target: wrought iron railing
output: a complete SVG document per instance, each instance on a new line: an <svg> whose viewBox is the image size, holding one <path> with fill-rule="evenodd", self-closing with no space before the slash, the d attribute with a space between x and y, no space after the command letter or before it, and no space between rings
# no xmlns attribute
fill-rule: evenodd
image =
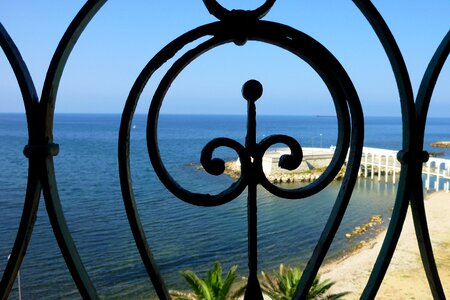
<svg viewBox="0 0 450 300"><path fill-rule="evenodd" d="M121 188L129 223L143 263L160 299L171 299L164 281L161 276L144 233L135 201L130 173L130 130L135 109L142 91L153 73L191 42L203 39L198 45L182 54L172 65L162 79L155 93L148 113L147 138L149 157L160 180L170 192L187 203L202 206L217 206L233 200L247 189L248 199L248 281L245 299L263 299L257 275L258 262L257 231L257 184L281 198L298 199L310 196L325 188L340 170L347 156L349 157L343 182L330 216L297 288L294 299L305 299L341 222L353 190L359 168L364 137L364 118L358 95L347 73L335 57L321 44L303 32L282 24L262 20L276 1L268 0L258 8L250 11L236 10L229 11L213 0L203 0L209 11L219 21L201 26L180 36L168 44L149 61L137 78L130 92L123 112L119 135L119 166ZM238 153L241 164L241 177L225 190L214 195L191 192L180 186L168 172L160 157L157 135L159 110L171 83L183 69L199 56L216 47L229 43L244 46L248 40L271 44L284 49L306 62L319 74L332 95L338 121L338 140L335 153L328 168L315 182L297 189L284 189L269 182L262 171L262 157L269 147L278 143L286 144L292 152L280 158L279 166L289 170L296 168L302 162L302 147L294 138L284 135L273 135L256 142L256 101L262 96L263 87L257 80L250 80L243 84L242 94L247 102L247 131L244 145L232 139L218 137L207 144L201 152L201 163L208 174L219 175L224 172L224 161L212 156L217 147L229 147ZM0 283L0 295L2 299L8 298L26 253L36 217L41 191L44 196L48 215L57 241L68 268L83 298L98 299L98 294L82 262L65 220L57 187L53 157L58 154L58 146L53 139L54 109L60 80L67 60L78 38L106 0L92 0L87 2L74 19L63 36L54 54L47 72L41 96L38 96L32 79L19 51L4 27L0 23L0 44L14 72L22 94L28 125L28 142L23 151L29 162L27 187L23 210L13 249ZM406 66L396 42L384 20L370 1L353 0L364 15L379 38L393 69L400 97L403 129L403 148L397 154L402 166L392 217L382 247L361 298L370 300L375 297L389 265L401 233L408 206L410 203L422 261L434 299L445 299L433 254L424 207L421 171L423 162L427 162L428 154L423 149L424 132L428 109L435 84L450 50L450 32L446 35L429 64L415 100Z"/></svg>

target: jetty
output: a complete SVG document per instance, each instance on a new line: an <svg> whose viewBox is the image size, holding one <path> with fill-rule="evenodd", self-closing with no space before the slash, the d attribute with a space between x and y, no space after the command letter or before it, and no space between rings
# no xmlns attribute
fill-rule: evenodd
<svg viewBox="0 0 450 300"><path fill-rule="evenodd" d="M278 164L281 156L286 154L290 154L290 148L273 148L266 152L263 158L262 163L263 171L268 180L273 183L283 183L310 182L316 180L328 166L334 154L334 148L308 148L302 148L303 154L302 162L298 168L290 171L280 168ZM239 177L240 169L240 161L238 160L226 163L226 168L225 173L230 176L235 178ZM339 179L342 175L342 172L340 172L335 179Z"/></svg>
<svg viewBox="0 0 450 300"><path fill-rule="evenodd" d="M363 147L363 153L360 167L366 179L369 175L372 180L376 176L379 182L382 174L386 183L388 181L391 175L393 185L396 183L396 176L400 171L400 163L397 159L397 151L386 149ZM428 161L423 164L422 173L425 179L425 184L424 184L426 191L429 191L432 183L434 191L439 191L442 184L444 191L449 192L450 188L450 159L445 159L433 157L430 157Z"/></svg>
<svg viewBox="0 0 450 300"><path fill-rule="evenodd" d="M271 149L263 156L263 170L268 180L274 183L308 182L316 180L328 166L334 154L335 147L323 148L303 147L303 161L297 169L290 171L280 168L278 165L279 160L282 155L291 153L289 148L277 148ZM397 158L398 151L394 150L369 147L363 147L359 176L379 181L384 180L385 183L391 182L395 185L401 169L401 165ZM434 157L430 157L428 161L423 166L424 187L428 192L431 188L435 191L443 190L449 193L450 187L450 159L446 159ZM226 167L237 173L240 168L240 162L237 160ZM336 179L341 179L345 170L345 165L344 169L337 175Z"/></svg>
<svg viewBox="0 0 450 300"><path fill-rule="evenodd" d="M329 164L334 154L335 147L325 148L302 148L303 152L303 157L302 162L298 168L290 173L307 172L316 169L326 168ZM283 169L278 166L279 158L283 155L290 154L290 148L276 148L272 149L265 154L263 158L263 170L266 175L271 175L281 173L286 173L287 171Z"/></svg>
<svg viewBox="0 0 450 300"><path fill-rule="evenodd" d="M436 158L432 157L425 165L422 174L426 175L425 184L425 189L429 192L432 176L436 177L434 181L434 190L439 192L440 186L440 181L444 181L444 190L449 193L450 185L450 160L448 159Z"/></svg>
<svg viewBox="0 0 450 300"><path fill-rule="evenodd" d="M383 174L387 184L390 175L392 179L392 183L395 184L397 175L400 171L401 168L400 163L397 159L397 155L398 151L386 149L366 147L363 147L362 157L360 166L362 174L366 179L369 175L372 180L376 175L379 182Z"/></svg>

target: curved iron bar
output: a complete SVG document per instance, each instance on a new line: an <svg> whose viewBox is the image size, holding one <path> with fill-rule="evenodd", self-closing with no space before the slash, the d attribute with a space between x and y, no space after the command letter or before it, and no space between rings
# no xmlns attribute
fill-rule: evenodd
<svg viewBox="0 0 450 300"><path fill-rule="evenodd" d="M159 150L157 132L157 128L159 116L159 111L166 93L171 84L177 75L191 62L200 55L216 46L232 40L229 36L223 39L211 38L188 52L175 62L162 79L155 93L150 106L147 125L147 144L149 156L154 169L160 180L165 186L170 191L178 198L190 204L202 206L215 206L224 204L238 197L244 190L247 184L246 175L250 162L250 158L244 148L236 142L231 143L228 139L227 143L219 146L231 146L238 154L241 161L241 177L228 188L222 192L214 195L190 192L178 184L170 175L166 169L162 161ZM205 169L210 167L208 165L204 165ZM218 23L213 23L212 28Z"/></svg>
<svg viewBox="0 0 450 300"><path fill-rule="evenodd" d="M192 193L177 184L164 167L159 151L157 140L157 127L159 111L165 94L175 78L190 62L203 53L226 42L234 41L234 37L227 35L227 25L220 23L219 32L216 37L205 42L194 49L189 51L174 63L162 79L156 91L150 106L147 127L147 140L150 159L160 180L175 196L188 203L205 206L218 205L225 203L234 199L241 188L241 181L237 182L227 190L217 195ZM294 189L283 189L275 187L262 177L261 183L272 193L283 198L296 199L306 197L316 193L323 189L328 183L332 181L344 163L349 142L350 123L346 100L343 92L335 89L330 78L326 82L334 100L335 106L339 117L338 122L339 126L338 141L335 154L329 167L316 182L305 187ZM299 32L290 27L275 23L264 21L259 21L250 29L248 39L253 40L258 40L276 45L289 51L310 63L322 77L327 77L324 64L312 62L314 58L317 62L320 58L314 53L319 45L306 35ZM302 41L313 45L309 50L301 49ZM212 23L211 32L215 29L218 23ZM323 50L322 55L331 55Z"/></svg>
<svg viewBox="0 0 450 300"><path fill-rule="evenodd" d="M62 254L66 262L67 266L82 297L88 299L97 299L97 293L81 261L66 223L58 194L52 156L58 154L58 145L53 144L53 120L56 97L59 84L66 62L77 40L87 25L106 0L91 0L84 5L72 21L62 38L54 54L46 76L40 102L39 103L30 77L22 60L16 51L16 58L12 65L15 71L19 71L18 62L20 66L21 77L17 79L24 94L24 86L29 85L23 98L27 113L27 119L29 131L29 143L24 150L24 154L30 159L29 172L32 176L28 183L27 198L24 209L24 216L28 215L29 219L19 230L15 246L20 250L13 251L11 263L15 264L13 273L8 273L9 278L5 279L5 288L3 297L10 293L10 282L17 272L26 249L27 244L31 234L38 207L40 190L42 188L51 225ZM12 268L7 266L7 271Z"/></svg>
<svg viewBox="0 0 450 300"><path fill-rule="evenodd" d="M349 108L351 119L351 131L350 142L350 152L346 170L341 188L324 229L311 257L305 269L293 299L306 299L308 293L335 235L344 215L350 199L359 170L359 165L361 160L364 136L364 120L362 108L356 91L347 73L337 60L326 48L315 45L313 53L311 53L312 61L308 62L320 75L329 88L334 86L337 96L333 95L333 97L341 97L347 102L345 107L346 109L339 110L339 106L336 107L340 121ZM302 43L293 36L289 36L294 44L301 44ZM315 62L317 66L313 67Z"/></svg>
<svg viewBox="0 0 450 300"><path fill-rule="evenodd" d="M400 50L389 28L384 20L373 4L369 1L359 0L352 0L371 25L382 45L386 53L394 73L399 93L402 116L403 146L403 150L398 153L398 158L401 163L401 171L398 186L398 190L389 226L383 244L372 271L367 284L361 296L361 299L373 299L376 295L389 265L399 239L406 216L409 200L409 192L414 188L414 167L408 157L420 157L422 153L416 153L414 132L415 126L414 99L412 88L408 72Z"/></svg>
<svg viewBox="0 0 450 300"><path fill-rule="evenodd" d="M416 112L418 128L421 134L418 136L422 139L418 141L423 147L423 140L425 133L426 120L431 99L436 83L444 65L449 55L450 49L450 31L448 31L437 49L430 62L426 70L419 88L416 100Z"/></svg>
<svg viewBox="0 0 450 300"><path fill-rule="evenodd" d="M41 183L39 177L39 172L37 172L39 163L34 160L30 160L29 165L27 186L24 204L19 226L10 256L0 282L0 299L5 300L7 299L11 291L27 250L34 226L38 209L41 190Z"/></svg>
<svg viewBox="0 0 450 300"><path fill-rule="evenodd" d="M203 0L204 3L210 14L214 16L218 19L222 21L234 18L237 15L243 13L246 17L254 19L260 19L264 17L270 10L276 1L277 0L267 0L259 7L253 10L233 10L231 11L225 8L221 5L215 0Z"/></svg>
<svg viewBox="0 0 450 300"><path fill-rule="evenodd" d="M422 175L421 173L422 163L428 161L428 153L423 151L422 160L417 162L417 171L414 179L416 183L415 188L411 193L411 207L414 224L422 260L432 294L435 299L445 299L445 295L439 275L434 256L428 228L424 203ZM417 133L417 149L423 149L426 121L426 119L434 88L443 67L449 55L450 49L450 30L443 39L431 60L423 77L416 99L416 108L417 128L415 132Z"/></svg>
<svg viewBox="0 0 450 300"><path fill-rule="evenodd" d="M261 153L260 158L262 158L267 150L272 146L276 144L285 144L289 148L291 153L282 155L279 160L278 166L286 170L294 170L299 167L302 161L303 157L303 151L301 146L296 139L286 135L271 135L261 140L259 144L259 152ZM265 173L261 172L259 173L262 175Z"/></svg>
<svg viewBox="0 0 450 300"><path fill-rule="evenodd" d="M180 187L169 175L161 162L157 145L157 127L159 112L163 97L174 78L193 60L204 52L223 43L235 41L236 37L228 29L227 25L220 22L203 26L193 30L175 40L158 53L147 65L139 76L130 93L123 113L119 138L119 164L121 179L122 191L127 212L137 244L149 275L158 273L139 220L131 184L129 164L129 136L132 117L139 97L145 85L155 70L188 43L202 36L211 35L216 36L189 51L176 61L163 78L153 98L149 111L147 129L147 140L150 159L159 178L168 189L179 198L190 203L194 201L196 205L218 205L217 198L223 200L223 193L215 196L200 194L193 194ZM332 55L319 44L306 35L287 26L270 22L260 21L254 23L248 30L248 39L266 42L287 49L306 61L315 69L324 80L329 88L335 102L340 124L344 128L350 128L349 114L347 110L349 104L352 114L352 124L359 127L352 131L352 157L348 166L351 171L347 171L344 180L344 189L336 204L329 224L338 225L341 221L355 181L362 150L363 130L363 120L361 107L355 91L347 75L339 78L345 72L336 60L322 62L323 56L328 57ZM320 264L336 232L331 228L323 234L321 247L317 247L315 263L311 264L313 270ZM349 144L350 138L341 132L339 148ZM336 68L331 71L326 71L330 63ZM302 45L313 45L306 50L302 49ZM334 159L333 166L340 163L339 159ZM302 195L297 191L291 191L292 195L296 193ZM162 283L161 278L157 278L157 282Z"/></svg>
<svg viewBox="0 0 450 300"><path fill-rule="evenodd" d="M44 83L41 99L40 106L42 106L41 126L43 126L40 136L41 140L41 144L53 143L53 121L56 98L59 85L66 62L78 39L88 24L94 16L106 2L106 0L90 0L82 7L69 26L63 36L52 58ZM93 299L98 298L96 290L85 269L69 230L66 222L57 189L57 184L55 175L53 158L48 155L42 163L42 183L43 191L47 212L57 241L68 268L80 293L83 298Z"/></svg>
<svg viewBox="0 0 450 300"><path fill-rule="evenodd" d="M205 170L209 173L216 176L223 174L225 170L225 163L222 159L216 158L212 158L214 152L217 148L222 147L227 147L232 149L236 151L241 162L241 173L240 177L238 181L241 181L244 186L247 184L246 180L248 172L248 167L251 162L248 155L247 151L241 144L234 140L226 138L216 138L208 143L203 149L201 153L200 161Z"/></svg>
<svg viewBox="0 0 450 300"><path fill-rule="evenodd" d="M250 160L244 148L239 144L230 140L221 139L221 141L226 143L219 146L231 146L238 154L241 160L242 176L227 189L220 193L215 195L197 193L193 193L180 186L170 175L164 166L159 151L157 132L157 125L159 117L159 112L164 96L170 85L181 70L199 55L216 46L224 43L225 41L215 38L211 38L188 52L175 62L161 81L155 93L150 106L147 127L147 145L150 159L156 173L161 181L166 187L170 191L178 198L188 203L203 206L215 206L224 204L234 199L244 191L246 184L245 176ZM203 166L209 169L208 164ZM230 37L225 39L230 41ZM211 26L215 27L214 22ZM213 143L216 144L218 140Z"/></svg>
<svg viewBox="0 0 450 300"><path fill-rule="evenodd" d="M19 226L9 260L8 261L0 282L0 299L7 299L13 286L27 249L33 230L39 204L41 185L38 172L37 159L30 159L29 164L27 182L27 186L24 204ZM15 44L1 23L0 24L0 46L3 50L13 70L20 88L26 112L28 124L34 124L33 120L35 113L35 109L38 104L38 97L31 77L27 67L20 54ZM28 126L28 133L29 137L33 136L33 126Z"/></svg>
<svg viewBox="0 0 450 300"><path fill-rule="evenodd" d="M128 219L133 236L145 267L157 294L160 299L170 299L170 296L154 259L143 228L140 219L133 191L130 164L130 132L133 118L138 101L143 90L151 76L167 61L186 45L198 39L203 36L212 35L209 31L211 25L205 25L184 34L174 40L160 50L147 64L143 69L132 86L124 107L122 114L119 132L118 145L119 176L123 200Z"/></svg>
<svg viewBox="0 0 450 300"><path fill-rule="evenodd" d="M53 118L57 91L64 67L70 53L79 36L94 15L106 1L87 1L73 21L60 42L50 65L39 104L34 86L19 53L0 23L0 42L13 68L20 86L26 109L28 124L40 125L36 127L29 126L29 144L23 151L30 160L27 191L21 223L12 254L1 283L8 281L4 290L0 289L2 299L9 294L11 281L20 266L32 229L38 205L41 181L51 223L63 255L82 296L86 298L96 298L96 293L77 253L65 221L57 190L52 155L57 155L57 145L52 143ZM350 143L350 160L343 184L329 219L297 290L296 299L302 298L308 290L326 253L343 216L353 188L361 156L363 133L363 116L358 97L345 71L333 56L312 39L305 44L318 46L327 58L323 64L317 60L323 56L311 53L297 52L304 37L293 29L274 23L256 21L269 11L275 0L268 0L255 11L229 11L213 0L204 0L211 14L223 19L247 17L254 20L254 24L248 24L247 38L270 43L289 50L309 63L319 74L326 83L335 99L347 99L343 102L334 101L343 128L350 128L349 117L353 128L351 138L345 136L340 140L342 149ZM403 128L403 150L399 152L402 168L396 202L388 232L368 283L361 299L370 299L375 297L395 249L405 217L408 200L407 190L421 181L419 167L427 155L419 151L423 146L423 139L426 117L432 91L449 51L449 33L445 38L432 60L423 79L415 108L407 70L397 44L381 16L369 1L354 0L377 34L386 52L394 72L400 94ZM146 83L155 70L189 42L206 35L214 35L212 39L187 53L175 65L184 59L186 64L173 72L173 78L191 61L209 49L228 42L241 40L234 31L230 36L217 22L197 29L176 39L155 56L141 73L131 91L124 109L119 136L119 167L124 200L133 233L147 269L161 284L156 289L163 292L159 296L164 299L170 298L156 268L139 219L132 190L129 163L129 137L131 121L139 97ZM432 252L423 204L423 193L417 188L411 199L416 230L422 257L433 296L440 298L444 297ZM244 164L237 191L247 184L247 166L251 165L245 148L237 142L228 139L218 138L207 144L202 152L202 163L210 174L218 175L223 172L223 160L212 158L214 150L223 146L235 149ZM280 166L289 169L301 162L301 146L287 136L272 136L258 144L254 151L258 160L273 143L286 143L291 149L291 155L281 157ZM261 35L257 30L274 24L280 27L272 32L270 27L266 34ZM253 187L259 182L266 188L260 166ZM333 173L342 160L333 158L332 167L326 177ZM299 198L306 195L295 191L284 198ZM291 34L280 38L278 29L283 29ZM418 128L423 132L417 139L411 135ZM160 103L153 120L157 123ZM160 95L161 102L165 92ZM146 263L145 255L150 258ZM343 103L349 107L343 109ZM145 240L141 244L138 239Z"/></svg>
<svg viewBox="0 0 450 300"><path fill-rule="evenodd" d="M28 69L17 47L5 28L0 21L0 46L4 52L12 68L18 82L22 96L26 112L32 111L32 107L38 104L39 102L36 90L32 79ZM27 117L30 118L31 117L27 113Z"/></svg>
<svg viewBox="0 0 450 300"><path fill-rule="evenodd" d="M315 70L325 83L328 88L333 100L338 119L338 135L335 153L331 161L329 166L325 171L316 181L305 187L294 189L284 189L276 187L269 183L264 175L261 184L272 193L280 197L290 199L295 199L307 197L316 193L321 190L334 179L344 162L350 142L350 115L346 96L338 82L333 76L333 71L326 70L329 68L327 58L333 56L322 45L305 34L298 31L288 26L270 22L260 22L262 31L268 34L270 38L257 37L250 35L249 39L253 39L273 44L289 51L305 61ZM318 57L322 55L323 59Z"/></svg>
<svg viewBox="0 0 450 300"><path fill-rule="evenodd" d="M88 0L84 6L80 10L74 18L65 32L57 47L50 63L44 82L40 103L43 107L45 115L45 127L44 131L49 143L53 138L53 121L56 98L61 78L67 61L76 43L84 30L95 15L108 0Z"/></svg>

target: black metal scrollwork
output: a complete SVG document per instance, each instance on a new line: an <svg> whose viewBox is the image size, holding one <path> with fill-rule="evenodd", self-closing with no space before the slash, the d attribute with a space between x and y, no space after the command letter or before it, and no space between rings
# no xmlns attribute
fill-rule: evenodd
<svg viewBox="0 0 450 300"><path fill-rule="evenodd" d="M346 169L341 188L321 236L305 269L293 299L305 299L341 222L351 196L357 175L363 146L364 124L363 114L358 96L348 75L334 56L321 44L306 34L288 26L262 20L277 0L267 0L255 10L227 10L215 0L203 0L206 9L220 21L201 26L176 38L155 55L143 69L132 87L124 107L119 134L119 169L123 200L131 229L143 262L160 299L171 299L167 288L160 274L144 232L135 201L130 173L130 129L135 109L144 88L155 71L191 43L202 38L207 39L181 55L168 70L159 84L152 99L147 119L147 144L150 160L160 181L178 198L193 205L216 206L231 201L248 189L248 255L249 275L245 299L263 299L257 276L257 184L273 194L283 199L301 199L317 193L326 187L340 170L348 156ZM231 42L243 47L248 40L263 42L286 50L309 64L324 81L332 97L337 116L338 130L336 150L329 166L317 180L307 186L295 189L284 189L269 182L262 171L262 159L266 151L275 144L286 144L291 153L280 158L279 166L292 171L299 166L303 157L301 144L293 138L285 135L272 135L258 142L256 138L256 102L263 95L263 87L257 80L249 80L243 85L242 94L247 102L247 131L244 145L232 139L218 137L205 145L199 158L206 172L216 176L224 173L224 161L214 157L214 151L223 146L234 150L241 161L241 176L226 189L214 195L191 192L177 183L166 169L160 157L157 132L160 109L170 85L193 60L214 48ZM97 293L82 263L65 220L58 193L52 156L58 155L59 146L53 140L53 115L59 83L67 60L77 40L94 15L98 12L106 0L88 0L66 30L52 58L44 83L40 99L26 65L12 39L0 22L0 44L13 70L21 91L27 118L29 140L23 151L29 161L28 182L20 224L11 254L0 282L0 299L7 299L27 250L36 217L41 191L44 195L48 215L59 247L81 296L86 299L97 299ZM429 156L423 149L425 124L434 86L450 51L450 31L444 38L426 70L415 102L409 75L399 48L386 23L370 1L353 0L370 23L384 48L393 69L399 92L403 126L403 148L398 154L402 164L396 200L386 237L361 299L373 299L377 293L396 247L410 202L422 260L434 299L445 299L434 257L424 209L421 170L422 164Z"/></svg>
<svg viewBox="0 0 450 300"><path fill-rule="evenodd" d="M423 143L426 118L434 86L450 50L450 32L446 35L429 64L421 83L415 103L411 84L407 69L400 50L389 28L377 10L371 2L360 0L353 0L369 22L377 35L386 53L393 70L399 92L403 127L403 148L398 155L402 165L395 204L390 223L381 249L366 286L360 299L373 299L376 295L386 273L399 239L409 203L411 203L413 218L421 256L424 267L432 294L435 299L445 299L445 295L441 284L432 249L423 202L422 163L428 159L428 154L423 149Z"/></svg>
<svg viewBox="0 0 450 300"><path fill-rule="evenodd" d="M308 291L341 221L350 197L357 176L362 149L364 127L362 109L356 92L348 76L340 64L327 49L306 34L282 24L259 20L267 13L274 1L267 1L258 9L251 11L228 11L214 1L205 1L207 9L221 21L201 26L179 37L165 47L150 60L137 79L131 90L123 112L119 140L119 163L123 195L130 223L143 260L152 279L160 297L167 295L167 291L159 274L140 222L132 190L129 165L129 139L131 120L141 93L152 74L179 51L190 43L203 37L210 36L206 41L187 51L172 64L158 85L150 105L147 123L147 144L150 160L159 179L175 196L184 201L195 205L208 206L221 205L234 199L248 187L249 257L249 279L247 288L246 299L256 299L262 297L256 273L257 269L256 206L257 200L256 187L259 183L270 192L279 197L290 199L298 199L310 196L322 190L332 181L341 168L350 149L348 164L342 187L324 232L305 271L300 290L302 294ZM235 141L225 138L214 139L205 146L201 154L201 162L207 172L214 175L221 175L224 170L224 161L213 157L214 150L220 147L228 147L237 152L241 162L241 177L224 191L214 195L197 193L193 193L181 186L172 178L161 160L158 144L157 129L160 109L167 91L177 76L197 57L218 46L232 42L241 46L248 40L261 41L287 50L309 64L321 77L326 84L332 96L338 119L338 134L336 150L330 165L323 174L314 182L305 187L291 190L278 187L269 182L262 171L262 156L274 144L283 143L290 148L292 154L281 157L279 164L283 168L292 170L300 165L302 158L302 150L300 144L293 138L283 135L270 136L257 143L256 138L256 102L262 94L262 85L256 80L247 81L242 88L243 96L248 102L248 115L247 134L244 146Z"/></svg>
<svg viewBox="0 0 450 300"><path fill-rule="evenodd" d="M246 17L254 19L260 19L264 17L270 10L275 3L276 0L267 0L259 7L253 10L249 11L236 10L230 11L226 9L215 0L203 0L203 1L209 12L213 15L218 19L222 21L229 19L232 19L235 14L243 13Z"/></svg>
<svg viewBox="0 0 450 300"><path fill-rule="evenodd" d="M29 139L28 144L24 149L25 156L29 159L28 182L23 211L19 227L11 254L0 283L0 299L6 299L10 292L27 249L32 233L39 203L40 194L42 190L46 204L47 211L54 234L67 266L82 297L92 299L97 298L97 293L82 263L65 220L59 197L52 155L53 156L58 154L58 145L53 142L53 120L56 98L60 80L67 60L77 40L89 22L107 0L93 0L87 2L82 8L67 29L52 57L44 83L42 94L39 99L33 81L19 51L3 26L0 23L0 45L6 55L15 74L21 90L27 117Z"/></svg>

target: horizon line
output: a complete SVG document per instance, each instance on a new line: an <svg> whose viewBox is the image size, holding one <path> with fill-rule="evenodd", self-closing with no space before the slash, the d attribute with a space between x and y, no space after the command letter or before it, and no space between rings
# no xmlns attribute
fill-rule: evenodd
<svg viewBox="0 0 450 300"><path fill-rule="evenodd" d="M245 117L247 114L227 113L160 113L160 115L175 116L234 116ZM269 114L261 113L257 115L260 116L285 117L307 117L330 118L337 117L337 115L305 114ZM55 112L55 115L122 115L122 113L118 112ZM364 115L364 117L386 117L401 118L401 115ZM26 115L26 112L0 112L0 114L21 114ZM136 116L147 115L147 113L140 112L133 114ZM433 118L450 118L450 117L440 116L427 116Z"/></svg>

